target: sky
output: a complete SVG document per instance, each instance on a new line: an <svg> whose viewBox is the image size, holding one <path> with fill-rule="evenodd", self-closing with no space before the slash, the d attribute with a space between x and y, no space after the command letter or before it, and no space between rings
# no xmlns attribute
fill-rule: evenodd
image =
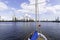
<svg viewBox="0 0 60 40"><path fill-rule="evenodd" d="M0 15L2 19L7 20L11 20L14 14L15 14L15 16L19 19L20 19L26 16L27 15L32 18L35 19L35 5L32 4L35 4L35 0L0 0ZM60 17L60 0L38 0L38 4L39 2L38 7L38 19L41 20L54 20L58 17Z"/></svg>

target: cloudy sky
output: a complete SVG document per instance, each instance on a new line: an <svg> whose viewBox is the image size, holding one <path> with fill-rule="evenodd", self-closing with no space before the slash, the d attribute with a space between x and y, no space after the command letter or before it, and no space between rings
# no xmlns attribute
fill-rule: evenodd
<svg viewBox="0 0 60 40"><path fill-rule="evenodd" d="M6 19L10 20L13 16L13 14L15 14L17 18L22 18L26 15L27 15L32 18L35 18L35 7L34 3L35 5L35 0L0 0L0 14L1 18L6 20ZM55 20L55 18L60 17L60 0L38 0L38 8L39 12L38 10L38 16L40 20L47 20L45 19L51 20Z"/></svg>

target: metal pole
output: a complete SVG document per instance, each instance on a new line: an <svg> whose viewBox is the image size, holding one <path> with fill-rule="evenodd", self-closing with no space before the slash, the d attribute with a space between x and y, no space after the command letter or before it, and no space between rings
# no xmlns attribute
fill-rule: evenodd
<svg viewBox="0 0 60 40"><path fill-rule="evenodd" d="M37 22L37 17L38 19L37 15L38 17L37 11L38 13L37 9L38 11L37 7L38 7L37 1L38 3L38 0L35 0L35 16L36 28L36 32L37 30L37 25L38 27Z"/></svg>

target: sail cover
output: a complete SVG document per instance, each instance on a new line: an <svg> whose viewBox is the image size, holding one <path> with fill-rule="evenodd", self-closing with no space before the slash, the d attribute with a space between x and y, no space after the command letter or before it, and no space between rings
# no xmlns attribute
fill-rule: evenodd
<svg viewBox="0 0 60 40"><path fill-rule="evenodd" d="M31 38L31 40L37 40L38 36L38 32L36 31L35 31Z"/></svg>

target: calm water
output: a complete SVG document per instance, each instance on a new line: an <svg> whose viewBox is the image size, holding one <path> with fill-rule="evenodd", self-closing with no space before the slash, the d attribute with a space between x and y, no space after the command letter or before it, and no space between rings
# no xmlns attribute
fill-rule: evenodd
<svg viewBox="0 0 60 40"><path fill-rule="evenodd" d="M0 22L0 40L24 40L24 39L27 34L28 33L29 33L35 30L35 23L33 22L25 22L27 23L23 22ZM48 35L51 39L52 40L60 40L60 23L56 23L48 22L40 22L41 26L40 30L46 33L47 35L48 33Z"/></svg>

